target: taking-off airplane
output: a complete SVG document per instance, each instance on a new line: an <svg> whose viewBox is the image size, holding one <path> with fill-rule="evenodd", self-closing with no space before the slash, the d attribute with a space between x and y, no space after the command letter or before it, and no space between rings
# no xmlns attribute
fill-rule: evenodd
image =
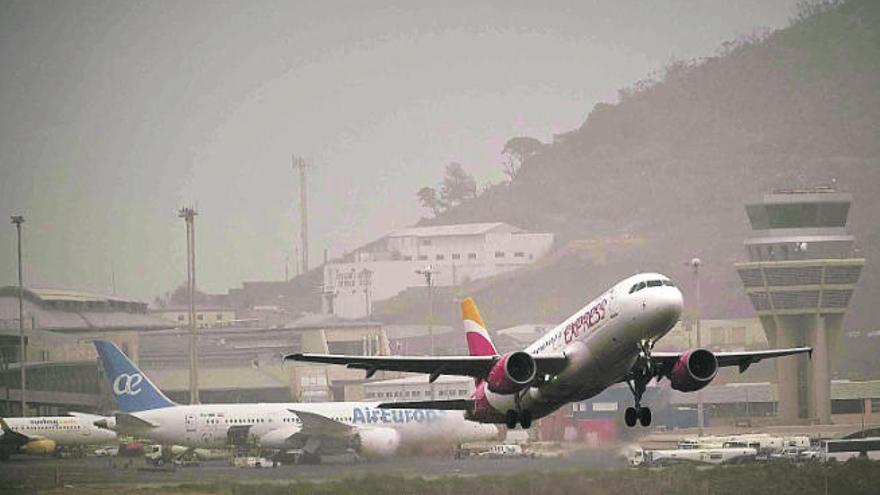
<svg viewBox="0 0 880 495"><path fill-rule="evenodd" d="M719 367L737 366L742 373L752 364L765 359L812 352L810 347L804 347L758 351L714 353L705 349L694 349L683 352L652 352L654 344L676 325L682 311L683 299L681 292L668 277L657 273L642 273L621 281L522 351L499 354L493 344L473 301L469 297L461 305L470 356L364 356L299 353L288 355L284 359L345 365L350 368L365 369L368 377L378 370L386 370L428 373L433 381L440 375L460 375L473 377L477 386L469 399L437 400L380 404L381 408L419 408L463 410L469 420L485 423L504 423L510 428L529 428L533 420L548 415L566 403L585 400L620 382L628 383L635 404L625 410L624 419L627 426L650 426L652 417L650 408L642 405L641 400L647 385L652 379L668 379L673 389L685 392L697 391L708 385L715 377Z"/></svg>

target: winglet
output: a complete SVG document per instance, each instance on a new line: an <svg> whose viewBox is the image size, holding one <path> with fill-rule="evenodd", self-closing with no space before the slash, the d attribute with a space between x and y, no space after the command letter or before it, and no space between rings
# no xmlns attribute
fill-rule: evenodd
<svg viewBox="0 0 880 495"><path fill-rule="evenodd" d="M4 433L11 431L11 429L4 419L0 416L0 430L1 428Z"/></svg>
<svg viewBox="0 0 880 495"><path fill-rule="evenodd" d="M470 355L477 356L496 355L497 351L485 327L476 305L472 299L468 296L461 304L463 322Z"/></svg>

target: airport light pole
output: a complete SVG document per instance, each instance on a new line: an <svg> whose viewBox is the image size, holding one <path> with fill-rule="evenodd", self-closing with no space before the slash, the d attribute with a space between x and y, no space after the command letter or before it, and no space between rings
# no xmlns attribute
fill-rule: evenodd
<svg viewBox="0 0 880 495"><path fill-rule="evenodd" d="M695 278L697 315L696 316L696 347L701 349L701 323L702 313L701 300L700 267L702 263L701 258L694 257L687 263L691 267ZM699 435L702 436L704 432L704 407L702 391L698 391L698 407L697 411L698 417L698 421Z"/></svg>
<svg viewBox="0 0 880 495"><path fill-rule="evenodd" d="M11 222L16 226L17 234L18 286L18 315L20 335L20 357L19 361L20 367L20 382L21 416L26 416L27 405L26 396L27 383L26 378L27 351L24 330L23 307L23 279L22 256L22 242L21 231L22 225L25 221L23 216L19 215L15 216L11 216Z"/></svg>
<svg viewBox="0 0 880 495"><path fill-rule="evenodd" d="M435 356L435 343L433 327L434 312L433 305L433 289L434 275L439 272L431 265L427 265L424 269L416 270L416 273L424 276L428 290L429 308L429 315L428 324L430 344L430 352L431 356ZM430 384L431 400L436 400L436 389L433 380Z"/></svg>
<svg viewBox="0 0 880 495"><path fill-rule="evenodd" d="M198 340L196 324L195 297L195 245L194 218L199 213L192 207L184 207L179 210L178 216L186 221L187 245L187 272L189 299L190 361L190 404L196 404L200 403L199 397L198 374Z"/></svg>
<svg viewBox="0 0 880 495"><path fill-rule="evenodd" d="M433 304L433 277L439 270L434 269L432 265L427 265L424 269L416 270L416 273L424 276L428 290L429 308L429 316L428 325L430 340L430 353L433 357L435 354L435 344L433 328L434 311Z"/></svg>

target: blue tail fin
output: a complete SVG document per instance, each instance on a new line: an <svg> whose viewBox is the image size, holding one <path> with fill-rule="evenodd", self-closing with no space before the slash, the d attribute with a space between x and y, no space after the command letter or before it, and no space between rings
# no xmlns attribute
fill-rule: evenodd
<svg viewBox="0 0 880 495"><path fill-rule="evenodd" d="M120 411L128 413L174 406L177 405L169 400L116 345L108 341L96 340L94 342L106 375Z"/></svg>

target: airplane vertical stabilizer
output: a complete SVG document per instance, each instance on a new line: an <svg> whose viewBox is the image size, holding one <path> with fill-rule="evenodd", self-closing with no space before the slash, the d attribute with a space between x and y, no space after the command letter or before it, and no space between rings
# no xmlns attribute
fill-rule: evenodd
<svg viewBox="0 0 880 495"><path fill-rule="evenodd" d="M100 357L103 368L120 411L128 413L170 407L176 405L159 390L116 345L108 341L96 340L94 344Z"/></svg>
<svg viewBox="0 0 880 495"><path fill-rule="evenodd" d="M497 351L488 333L482 320L477 307L472 299L468 297L461 303L462 315L469 352L470 356L477 356L496 355Z"/></svg>

